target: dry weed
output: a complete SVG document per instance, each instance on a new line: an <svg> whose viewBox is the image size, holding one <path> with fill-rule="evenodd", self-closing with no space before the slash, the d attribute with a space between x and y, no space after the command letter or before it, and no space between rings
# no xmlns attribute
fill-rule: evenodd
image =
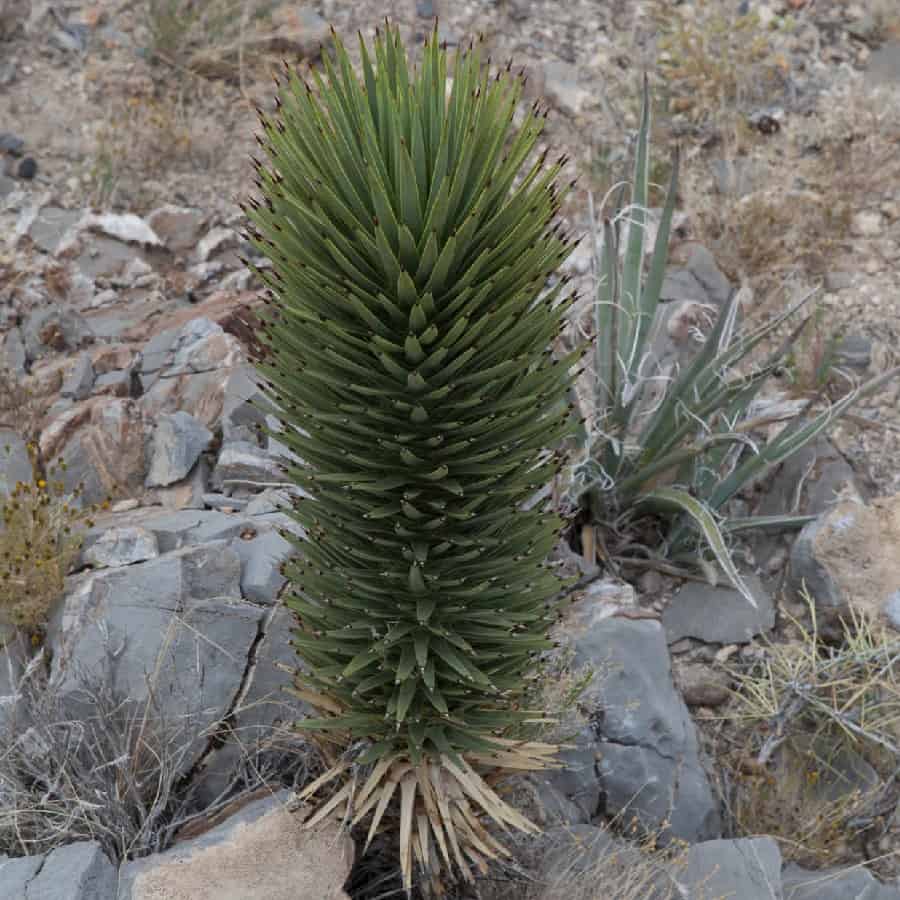
<svg viewBox="0 0 900 900"><path fill-rule="evenodd" d="M808 597L810 625L791 619L798 638L787 643L769 644L763 657L748 669L731 672L739 686L730 718L739 728L734 740L742 752L722 760L730 775L729 805L736 826L742 834L771 834L780 840L785 857L808 863L833 863L847 856L857 828L877 825L879 807L889 794L900 771L900 667L900 642L870 621L848 613L843 621L843 640L839 646L828 646L820 639L814 602Z"/></svg>
<svg viewBox="0 0 900 900"><path fill-rule="evenodd" d="M775 53L770 30L762 27L756 14L739 15L735 5L722 3L718 0L696 0L691 4L673 4L665 0L651 0L647 13L657 29L657 64L664 83L670 112L686 114L692 122L703 122L714 116L718 119L721 110L742 107L749 98L746 94L752 90L755 96L769 94L783 83L790 65ZM790 18L779 21L779 27L792 28Z"/></svg>
<svg viewBox="0 0 900 900"><path fill-rule="evenodd" d="M64 463L50 466L45 479L36 473L37 450L31 443L29 449L36 474L30 482L18 482L8 496L0 496L0 624L40 630L52 605L62 594L66 577L78 555L83 538L83 528L92 526L93 507L82 508L79 503L80 492L76 489L73 496L66 496L62 482L57 476L64 467Z"/></svg>
<svg viewBox="0 0 900 900"><path fill-rule="evenodd" d="M144 704L131 703L114 689L111 677L115 660L98 673L73 672L77 690L63 698L47 682L43 649L28 665L18 684L14 713L0 716L0 852L15 856L39 854L78 840L98 840L111 860L122 861L166 849L177 838L208 830L210 820L235 802L269 788L276 790L282 784L296 786L315 776L316 758L294 738L277 748L252 745L246 748L244 773L209 804L199 804L185 764L196 751L197 736L188 717L167 718L152 697ZM87 713L73 715L74 707Z"/></svg>

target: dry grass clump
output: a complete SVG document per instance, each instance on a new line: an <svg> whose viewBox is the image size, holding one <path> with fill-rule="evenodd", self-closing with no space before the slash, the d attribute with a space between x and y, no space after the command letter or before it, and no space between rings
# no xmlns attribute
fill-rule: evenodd
<svg viewBox="0 0 900 900"><path fill-rule="evenodd" d="M220 79L236 83L242 82L246 72L256 65L263 53L278 44L279 23L272 21L272 13L280 4L274 0L150 0L146 8L144 22L149 36L148 57L182 72L189 72L205 78Z"/></svg>
<svg viewBox="0 0 900 900"><path fill-rule="evenodd" d="M284 785L295 787L314 776L318 761L293 735L280 746L255 741L244 747L243 768L211 803L199 804L193 782L185 777L197 749L197 733L189 716L167 717L153 697L144 704L134 704L116 690L111 676L115 660L99 673L73 672L77 689L63 698L47 683L45 650L41 650L28 664L17 685L13 712L0 714L0 853L15 856L39 854L78 840L98 840L111 860L120 861L162 851L176 840L200 834L240 804ZM202 735L214 744L215 734Z"/></svg>
<svg viewBox="0 0 900 900"><path fill-rule="evenodd" d="M900 639L888 635L883 628L849 612L842 621L843 639L837 646L825 644L821 638L814 604L807 596L811 620L809 626L791 619L798 637L786 643L767 645L765 655L747 670L732 671L738 685L731 718L740 724L734 743L743 749L724 761L732 782L728 800L734 822L741 834L770 834L780 840L785 857L809 864L833 863L846 857L859 831L882 827L881 808L900 772Z"/></svg>
<svg viewBox="0 0 900 900"><path fill-rule="evenodd" d="M482 900L506 900L512 896L521 900L679 900L682 896L676 883L676 875L686 866L687 847L680 843L661 849L652 837L639 842L626 841L616 837L608 829L589 826L574 826L569 828L560 828L540 839L539 848L527 856L528 866L515 880L485 880L479 883ZM702 890L691 900L712 900L703 894Z"/></svg>
<svg viewBox="0 0 900 900"><path fill-rule="evenodd" d="M651 0L647 12L657 31L657 65L667 89L669 112L685 114L692 122L701 122L719 114L723 108L741 106L750 90L761 96L771 95L773 87L782 85L790 65L775 53L770 29L762 28L757 14L737 15L736 5L722 3L718 0L698 0L691 4L676 5L664 0ZM790 19L779 21L779 27L792 28Z"/></svg>
<svg viewBox="0 0 900 900"><path fill-rule="evenodd" d="M181 97L142 95L111 99L108 116L96 132L93 162L89 175L93 190L92 203L97 207L108 208L125 198L129 204L150 205L158 199L147 192L145 179L166 173L173 166L199 164L210 161L211 147L201 140L191 116Z"/></svg>
<svg viewBox="0 0 900 900"><path fill-rule="evenodd" d="M8 496L0 496L0 623L38 630L44 622L51 606L62 594L66 576L76 559L83 540L83 529L92 527L94 507L81 508L78 501L80 494L78 489L70 496L66 494L62 481L57 477L66 464L60 463L49 468L45 478L37 475L29 482L18 482ZM34 466L38 454L32 443L28 445Z"/></svg>

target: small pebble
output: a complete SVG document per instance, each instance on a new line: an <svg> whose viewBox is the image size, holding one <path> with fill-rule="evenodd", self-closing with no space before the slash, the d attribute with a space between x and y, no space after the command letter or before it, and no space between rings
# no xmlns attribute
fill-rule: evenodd
<svg viewBox="0 0 900 900"><path fill-rule="evenodd" d="M24 180L30 180L34 178L37 172L37 162L31 157L25 157L20 162L17 169L17 173L18 177Z"/></svg>

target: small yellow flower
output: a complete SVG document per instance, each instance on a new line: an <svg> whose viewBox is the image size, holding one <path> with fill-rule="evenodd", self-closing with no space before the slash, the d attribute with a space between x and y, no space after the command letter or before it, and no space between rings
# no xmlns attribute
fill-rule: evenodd
<svg viewBox="0 0 900 900"><path fill-rule="evenodd" d="M38 488L42 490L46 488L47 482L43 479L39 479L37 483Z"/></svg>

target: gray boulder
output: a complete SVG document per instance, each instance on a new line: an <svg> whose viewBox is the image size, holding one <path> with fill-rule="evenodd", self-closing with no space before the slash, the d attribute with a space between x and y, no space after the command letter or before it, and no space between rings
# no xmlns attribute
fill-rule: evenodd
<svg viewBox="0 0 900 900"><path fill-rule="evenodd" d="M757 837L732 840L714 840L692 846L687 852L687 863L683 871L674 874L684 896L701 900L727 897L731 900L782 900L781 869L781 853L775 840L769 837Z"/></svg>
<svg viewBox="0 0 900 900"><path fill-rule="evenodd" d="M810 871L792 863L786 866L782 874L783 895L785 900L900 900L900 889L881 883L865 868L855 868L844 870L837 868Z"/></svg>
<svg viewBox="0 0 900 900"><path fill-rule="evenodd" d="M212 432L187 412L179 411L174 413L160 415L153 433L150 466L145 484L149 487L167 486L181 480L187 476L204 450L209 446L213 438Z"/></svg>
<svg viewBox="0 0 900 900"><path fill-rule="evenodd" d="M12 858L0 857L0 900L27 900L27 893L28 887L43 866L45 858L42 854L36 856Z"/></svg>
<svg viewBox="0 0 900 900"><path fill-rule="evenodd" d="M227 717L242 685L250 651L257 638L263 610L240 599L240 560L224 541L176 551L135 565L105 570L80 580L65 597L48 625L47 642L52 653L51 688L58 691L73 715L91 716L92 707L82 688L86 677L110 678L113 693L129 701L128 706L146 707L159 727L176 730L183 751L179 766L186 771L206 748L208 729Z"/></svg>
<svg viewBox="0 0 900 900"><path fill-rule="evenodd" d="M93 841L82 841L60 847L47 854L40 870L28 884L22 900L116 900L118 881L118 869L108 859L99 844Z"/></svg>
<svg viewBox="0 0 900 900"><path fill-rule="evenodd" d="M636 818L642 826L655 832L668 823L662 837L675 837L692 842L718 837L721 827L718 807L701 761L696 731L685 704L674 685L664 632L658 622L615 617L599 618L574 637L575 667L591 666L596 674L581 702L591 705L599 759L598 770L607 813Z"/></svg>
<svg viewBox="0 0 900 900"><path fill-rule="evenodd" d="M196 778L198 797L202 802L211 803L232 785L237 784L246 775L253 782L261 768L269 764L276 767L285 762L284 753L295 755L305 752L300 746L303 737L292 727L293 723L312 714L311 708L287 691L293 686L293 671L298 667L298 659L290 641L296 622L293 612L280 605L271 610L262 623L262 637L250 659L243 689L235 702L227 724L221 731L217 747L205 758Z"/></svg>
<svg viewBox="0 0 900 900"><path fill-rule="evenodd" d="M698 582L688 582L676 593L662 614L662 620L668 642L673 643L685 637L695 638L710 643L747 643L755 636L771 630L775 623L775 606L771 594L765 590L759 578L754 575L745 575L744 580L757 602L757 608L753 607L744 596L730 586L714 586Z"/></svg>
<svg viewBox="0 0 900 900"><path fill-rule="evenodd" d="M33 477L33 471L25 440L12 428L0 427L0 498L12 492L17 482L30 482Z"/></svg>

